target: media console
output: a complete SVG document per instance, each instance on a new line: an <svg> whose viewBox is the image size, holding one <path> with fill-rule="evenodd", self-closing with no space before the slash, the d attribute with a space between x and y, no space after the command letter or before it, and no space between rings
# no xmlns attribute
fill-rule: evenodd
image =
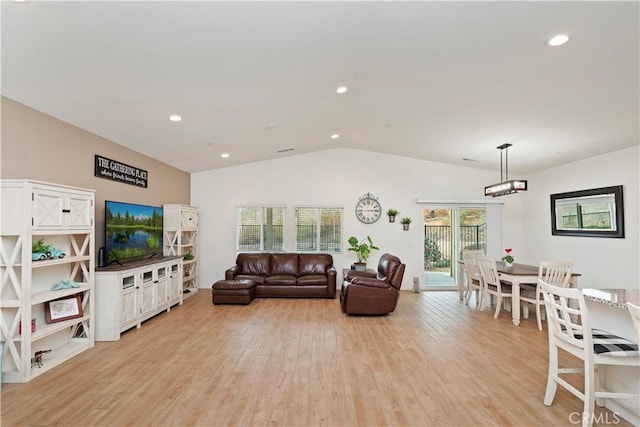
<svg viewBox="0 0 640 427"><path fill-rule="evenodd" d="M169 312L172 306L183 303L182 290L182 256L165 256L151 258L118 265L111 265L96 269L95 274L96 283L95 290L95 340L100 341L116 341L120 339L120 334L133 327L140 328L144 321L164 311Z"/></svg>

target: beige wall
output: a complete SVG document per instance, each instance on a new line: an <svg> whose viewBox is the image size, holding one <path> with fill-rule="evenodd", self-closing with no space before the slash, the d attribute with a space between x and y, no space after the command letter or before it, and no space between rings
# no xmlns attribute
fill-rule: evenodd
<svg viewBox="0 0 640 427"><path fill-rule="evenodd" d="M169 203L190 204L190 174L165 164L106 139L54 118L7 98L1 97L1 122L0 179L32 179L87 188L96 190L96 239L97 247L104 246L104 200L114 200L141 204L158 205ZM100 178L94 176L94 158L96 154L148 171L148 189Z"/></svg>

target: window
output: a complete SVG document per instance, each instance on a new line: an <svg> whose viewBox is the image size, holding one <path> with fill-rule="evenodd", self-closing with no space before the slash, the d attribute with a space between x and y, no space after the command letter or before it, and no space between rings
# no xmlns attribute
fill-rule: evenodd
<svg viewBox="0 0 640 427"><path fill-rule="evenodd" d="M285 209L282 207L241 207L237 209L237 251L283 251L284 243L284 215Z"/></svg>
<svg viewBox="0 0 640 427"><path fill-rule="evenodd" d="M343 208L317 208L299 207L295 209L296 233L296 251L301 252L341 252L342 242L342 226Z"/></svg>

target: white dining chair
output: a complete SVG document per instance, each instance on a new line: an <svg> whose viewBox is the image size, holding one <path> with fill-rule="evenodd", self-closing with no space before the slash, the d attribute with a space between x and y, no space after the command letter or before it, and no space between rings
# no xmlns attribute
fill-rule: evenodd
<svg viewBox="0 0 640 427"><path fill-rule="evenodd" d="M626 304L631 316L636 334L636 340L639 345L640 343L640 307L632 303L628 302Z"/></svg>
<svg viewBox="0 0 640 427"><path fill-rule="evenodd" d="M498 318L502 305L504 300L512 298L512 285L501 281L497 270L495 258L481 255L477 255L477 260L481 274L483 287L483 300L488 296L491 303L494 295L497 299L496 304L496 308L494 318Z"/></svg>
<svg viewBox="0 0 640 427"><path fill-rule="evenodd" d="M640 366L640 355L637 344L603 330L592 329L584 297L580 289L555 286L539 280L547 316L549 344L548 376L544 400L544 405L552 406L558 384L584 401L582 420L583 427L590 427L593 422L596 399L605 398L628 399L640 399L640 394L614 392L604 389L598 374L599 365ZM582 368L559 368L559 348L582 360L583 364ZM561 374L584 373L584 392L580 390L568 382Z"/></svg>
<svg viewBox="0 0 640 427"><path fill-rule="evenodd" d="M540 261L538 279L553 285L568 288L572 273L572 261L544 261ZM523 310L523 316L526 320L529 316L529 305L535 306L538 329L542 331L542 317L544 314L541 307L544 307L544 302L539 284L534 287L523 284L520 294L520 301L525 304L522 304Z"/></svg>
<svg viewBox="0 0 640 427"><path fill-rule="evenodd" d="M482 251L472 250L467 250L462 253L464 266L466 274L465 304L468 305L473 291L475 291L476 297L476 304L478 311L482 306L483 299L484 293L483 295L482 277L478 266L476 257L484 253Z"/></svg>

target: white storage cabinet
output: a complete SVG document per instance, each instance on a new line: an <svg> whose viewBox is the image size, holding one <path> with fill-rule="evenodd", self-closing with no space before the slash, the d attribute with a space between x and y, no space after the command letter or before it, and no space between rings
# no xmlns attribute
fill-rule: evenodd
<svg viewBox="0 0 640 427"><path fill-rule="evenodd" d="M182 304L182 261L180 257L174 256L162 259L146 260L120 266L115 265L103 268L99 268L96 272L96 330L95 335L97 341L116 341L120 339L121 333L133 327L140 328L143 321L164 311L170 311L171 307L177 304Z"/></svg>
<svg viewBox="0 0 640 427"><path fill-rule="evenodd" d="M1 180L0 185L1 213L0 234L0 333L2 337L2 382L26 382L80 353L94 346L94 286L95 250L94 236L95 196L92 190L31 180ZM63 252L64 256L32 261L32 245L41 238L45 244ZM79 287L52 291L53 285L63 280L72 280ZM37 352L43 352L41 366L32 362ZM48 309L58 321L47 322L46 315ZM55 311L54 306L61 306L66 311ZM66 300L65 304L58 302L49 306L54 300Z"/></svg>

